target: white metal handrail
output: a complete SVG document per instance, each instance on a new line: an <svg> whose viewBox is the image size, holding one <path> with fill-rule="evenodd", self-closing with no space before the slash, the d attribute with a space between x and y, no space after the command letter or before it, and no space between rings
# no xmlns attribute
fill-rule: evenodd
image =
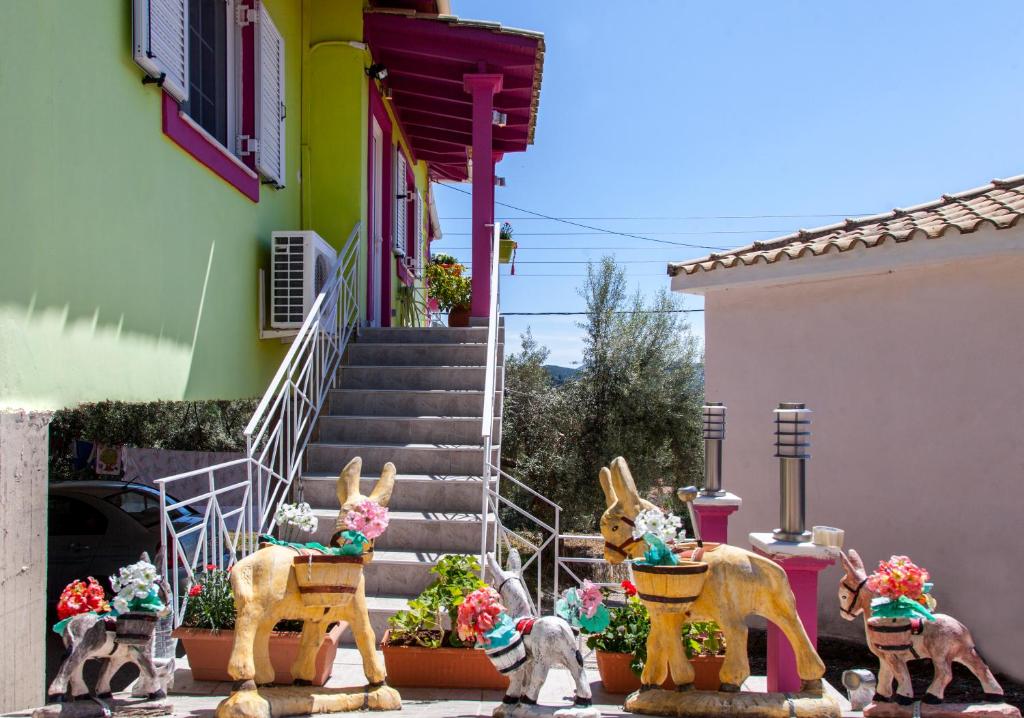
<svg viewBox="0 0 1024 718"><path fill-rule="evenodd" d="M357 222L345 243L323 289L317 297L295 339L246 428L247 456L253 461L249 470L256 473L251 479L255 488L257 530L266 532L273 527L273 515L279 503L286 497L301 469L308 440L335 376L349 338L356 328L358 313L356 271L356 251L359 226Z"/></svg>
<svg viewBox="0 0 1024 718"><path fill-rule="evenodd" d="M187 597L181 593L194 583L197 567L209 565L224 569L257 548L256 537L273 529L276 509L289 495L302 468L306 447L321 409L334 382L348 342L358 325L357 276L357 252L360 224L356 222L323 286L246 428L246 457L156 480L161 493L161 559L163 572L172 586L176 626L183 617ZM167 496L178 496L186 485L205 475L208 490L189 499L168 502Z"/></svg>

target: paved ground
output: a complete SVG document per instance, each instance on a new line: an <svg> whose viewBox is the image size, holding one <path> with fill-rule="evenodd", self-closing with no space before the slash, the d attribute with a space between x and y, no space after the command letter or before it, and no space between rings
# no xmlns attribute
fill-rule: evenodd
<svg viewBox="0 0 1024 718"><path fill-rule="evenodd" d="M427 718L460 718L490 715L501 699L501 693L495 691L400 688L403 701L403 715ZM210 718L218 702L230 692L230 683L193 682L184 659L179 659L179 669L176 674L174 694L172 700L176 709L175 716L202 718ZM340 648L328 687L358 686L365 683L360 656L354 648ZM574 685L567 670L552 670L539 698L542 705L560 707L571 705ZM595 666L591 663L587 668L594 696L594 705L605 716L627 716L622 707L623 696L604 693ZM752 677L744 686L749 690L764 690L764 677ZM849 705L843 700L844 709ZM860 714L848 713L852 717Z"/></svg>

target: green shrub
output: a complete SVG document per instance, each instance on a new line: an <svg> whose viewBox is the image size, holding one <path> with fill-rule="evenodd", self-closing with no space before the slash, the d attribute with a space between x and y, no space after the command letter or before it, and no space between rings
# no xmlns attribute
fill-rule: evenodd
<svg viewBox="0 0 1024 718"><path fill-rule="evenodd" d="M426 268L429 297L437 301L439 309L443 311L449 311L453 308L469 304L471 296L471 278L463 275L465 267L449 255L435 255Z"/></svg>

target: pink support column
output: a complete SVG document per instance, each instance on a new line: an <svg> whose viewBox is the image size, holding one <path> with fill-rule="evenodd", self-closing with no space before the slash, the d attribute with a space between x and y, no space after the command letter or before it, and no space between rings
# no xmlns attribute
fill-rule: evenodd
<svg viewBox="0 0 1024 718"><path fill-rule="evenodd" d="M776 561L785 571L796 601L797 612L813 646L817 645L818 617L817 613L818 581L819 573L836 562L832 550L809 543L776 542L770 534L751 534L750 539L755 551ZM797 672L796 659L788 640L781 630L773 623L769 623L767 638L767 691L772 692L794 692L800 689L801 679Z"/></svg>
<svg viewBox="0 0 1024 718"><path fill-rule="evenodd" d="M718 543L728 543L728 522L729 516L738 510L742 503L740 498L730 493L726 493L722 496L698 496L693 503L697 518L701 540Z"/></svg>
<svg viewBox="0 0 1024 718"><path fill-rule="evenodd" d="M485 318L489 315L490 273L494 216L493 106L495 94L502 90L503 76L499 74L479 74L464 74L464 89L472 95L472 255L472 283L471 318Z"/></svg>

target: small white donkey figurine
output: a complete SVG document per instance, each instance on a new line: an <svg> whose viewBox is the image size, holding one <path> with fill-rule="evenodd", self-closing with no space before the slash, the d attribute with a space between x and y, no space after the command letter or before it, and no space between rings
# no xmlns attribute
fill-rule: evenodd
<svg viewBox="0 0 1024 718"><path fill-rule="evenodd" d="M492 552L487 554L486 561L491 583L495 586L509 615L518 618L535 618L524 638L528 660L509 674L510 684L501 704L493 711L494 718L511 718L521 716L573 716L577 718L599 718L601 712L591 707L592 694L573 631L568 622L557 616L538 617L521 576L521 558L515 549L509 552L506 569L502 569ZM559 665L569 670L576 686L574 705L570 708L556 709L537 706L538 696L550 670Z"/></svg>

